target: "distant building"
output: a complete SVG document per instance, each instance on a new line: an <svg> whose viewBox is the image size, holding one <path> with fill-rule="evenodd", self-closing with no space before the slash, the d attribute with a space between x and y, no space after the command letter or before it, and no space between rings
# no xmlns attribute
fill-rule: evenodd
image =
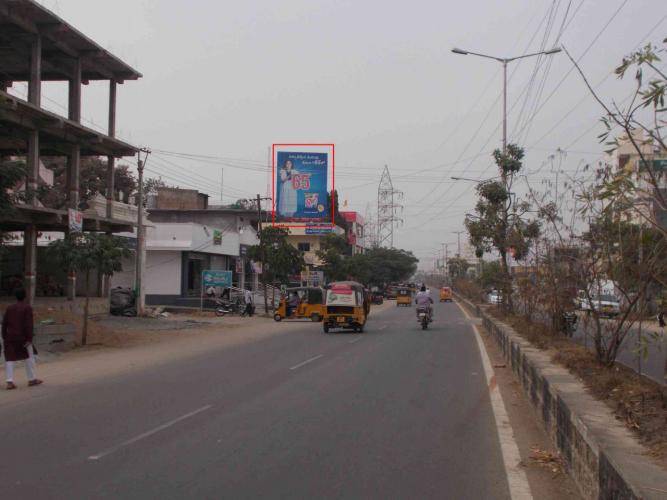
<svg viewBox="0 0 667 500"><path fill-rule="evenodd" d="M289 232L287 240L290 244L302 252L306 265L307 270L312 271L316 271L323 264L317 255L317 251L321 250L321 241L327 234L336 234L340 236L345 236L345 230L338 226L310 224L312 225L287 223L281 225L285 227Z"/></svg>
<svg viewBox="0 0 667 500"><path fill-rule="evenodd" d="M353 255L364 253L366 249L365 238L365 220L358 212L350 211L344 211L339 214L348 222L347 236L348 242L351 246Z"/></svg>

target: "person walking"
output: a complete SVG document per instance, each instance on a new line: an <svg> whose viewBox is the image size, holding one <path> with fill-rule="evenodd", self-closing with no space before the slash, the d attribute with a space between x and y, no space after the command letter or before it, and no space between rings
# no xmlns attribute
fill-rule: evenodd
<svg viewBox="0 0 667 500"><path fill-rule="evenodd" d="M252 316L254 312L253 297L252 293L250 290L246 289L245 291L244 289L244 300L245 306L244 315L246 315L250 317Z"/></svg>
<svg viewBox="0 0 667 500"><path fill-rule="evenodd" d="M31 306L25 302L26 294L25 289L18 289L15 293L17 302L7 307L2 322L1 334L4 346L6 385L7 390L17 389L14 380L14 369L16 361L25 360L25 364L29 387L42 384L42 381L36 378L33 339L33 312Z"/></svg>

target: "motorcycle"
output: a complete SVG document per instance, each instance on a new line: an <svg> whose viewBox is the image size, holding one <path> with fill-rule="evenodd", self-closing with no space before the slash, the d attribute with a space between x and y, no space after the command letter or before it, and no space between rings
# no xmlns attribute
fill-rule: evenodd
<svg viewBox="0 0 667 500"><path fill-rule="evenodd" d="M562 317L563 332L571 338L576 331L577 327L578 318L575 312L563 312Z"/></svg>
<svg viewBox="0 0 667 500"><path fill-rule="evenodd" d="M220 299L216 298L215 301L216 306L215 309L215 315L221 317L227 314L243 314L245 310L245 305L239 300L232 301L224 299Z"/></svg>
<svg viewBox="0 0 667 500"><path fill-rule="evenodd" d="M428 309L423 307L419 307L417 310L417 314L418 322L420 322L422 329L422 330L426 330L430 321L429 313Z"/></svg>

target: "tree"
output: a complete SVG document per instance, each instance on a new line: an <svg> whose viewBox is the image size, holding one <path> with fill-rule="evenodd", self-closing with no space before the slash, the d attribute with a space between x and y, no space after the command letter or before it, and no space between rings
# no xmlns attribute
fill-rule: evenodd
<svg viewBox="0 0 667 500"><path fill-rule="evenodd" d="M468 268L472 266L465 258L457 257L452 257L454 258L449 258L447 262L448 266L448 273L452 280L456 280L460 278L465 278Z"/></svg>
<svg viewBox="0 0 667 500"><path fill-rule="evenodd" d="M86 157L81 159L79 181L80 202L86 202L98 194L106 195L107 181L107 159L99 157ZM38 196L44 205L54 208L63 208L67 206L68 189L67 182L67 160L63 157L44 157L43 160L46 168L52 171L54 176L53 186L40 186ZM117 165L114 170L114 199L128 203L137 188L137 181L127 165Z"/></svg>
<svg viewBox="0 0 667 500"><path fill-rule="evenodd" d="M479 285L483 288L487 290L491 288L497 289L501 288L504 278L502 266L500 262L496 260L497 261L486 262L482 261L482 265L481 272L478 278Z"/></svg>
<svg viewBox="0 0 667 500"><path fill-rule="evenodd" d="M81 344L86 346L88 329L88 320L90 289L90 275L92 270L98 270L103 275L111 276L116 272L122 270L122 258L130 255L124 239L104 234L89 233L71 234L64 239L52 242L48 248L48 253L51 258L69 272L85 272L85 299Z"/></svg>
<svg viewBox="0 0 667 500"><path fill-rule="evenodd" d="M510 252L516 260L521 260L527 256L529 247L539 235L540 229L537 221L527 219L525 215L530 209L529 203L513 199L510 191L514 177L523 167L522 161L524 154L522 147L508 143L506 153L496 149L493 154L504 181L489 180L478 184L477 191L479 198L475 208L476 214L466 214L465 224L469 234L471 243L475 248L477 257L481 258L485 252L497 251L501 258L503 301L508 310L512 311L512 277L509 269L507 257Z"/></svg>
<svg viewBox="0 0 667 500"><path fill-rule="evenodd" d="M328 234L321 239L320 248L316 253L323 263L322 269L328 281L338 281L346 279L349 274L349 266L347 260L347 254L349 250L349 245L345 237L334 234Z"/></svg>
<svg viewBox="0 0 667 500"><path fill-rule="evenodd" d="M363 254L359 254L352 256L349 260L349 265L348 269L351 276L358 281L369 286L384 286L392 283L404 281L414 275L417 269L418 260L411 252L401 249L377 247L368 250Z"/></svg>
<svg viewBox="0 0 667 500"><path fill-rule="evenodd" d="M26 171L24 163L19 161L3 161L0 165L0 213L5 214L11 213L14 209L14 205L23 198L22 194L15 191L14 189L21 181L25 179ZM5 250L4 244L6 237L5 233L0 232L0 257Z"/></svg>
<svg viewBox="0 0 667 500"><path fill-rule="evenodd" d="M144 194L145 196L149 195L153 195L157 194L159 189L162 188L168 187L166 183L162 180L161 176L157 178L148 178L144 179Z"/></svg>
<svg viewBox="0 0 667 500"><path fill-rule="evenodd" d="M278 227L264 227L259 234L260 244L252 246L248 249L248 257L254 261L262 263L261 281L264 286L265 311L268 311L267 283L288 283L291 276L298 274L303 270L305 264L302 253L287 242L288 233L286 229Z"/></svg>

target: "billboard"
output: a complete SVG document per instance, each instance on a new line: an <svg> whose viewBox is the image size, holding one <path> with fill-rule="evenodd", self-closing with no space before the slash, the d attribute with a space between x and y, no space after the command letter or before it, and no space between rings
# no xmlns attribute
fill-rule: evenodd
<svg viewBox="0 0 667 500"><path fill-rule="evenodd" d="M276 215L285 220L325 219L331 215L327 201L328 153L318 153L278 151L277 158L275 202Z"/></svg>

